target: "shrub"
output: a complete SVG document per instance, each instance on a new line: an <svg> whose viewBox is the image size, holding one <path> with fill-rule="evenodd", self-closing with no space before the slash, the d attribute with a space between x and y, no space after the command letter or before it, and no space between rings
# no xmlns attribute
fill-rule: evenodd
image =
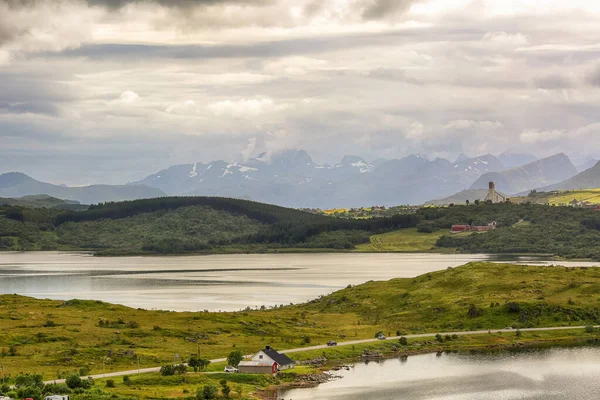
<svg viewBox="0 0 600 400"><path fill-rule="evenodd" d="M114 380L110 379L106 381L106 387L109 388L113 388L115 387L115 383Z"/></svg>
<svg viewBox="0 0 600 400"><path fill-rule="evenodd" d="M400 337L399 339L399 343L404 346L408 345L408 341L406 337Z"/></svg>
<svg viewBox="0 0 600 400"><path fill-rule="evenodd" d="M304 345L305 344L310 344L311 342L311 337L309 336L305 336L302 341Z"/></svg>
<svg viewBox="0 0 600 400"><path fill-rule="evenodd" d="M589 325L585 327L585 332L588 333L592 333L596 330L595 329L593 326Z"/></svg>
<svg viewBox="0 0 600 400"><path fill-rule="evenodd" d="M517 302L510 302L506 304L506 308L509 313L518 313L521 311L520 306L521 305Z"/></svg>
<svg viewBox="0 0 600 400"><path fill-rule="evenodd" d="M163 376L171 376L175 374L175 372L174 365L165 365L160 368L160 374Z"/></svg>
<svg viewBox="0 0 600 400"><path fill-rule="evenodd" d="M438 342L443 342L443 338L441 334L437 333L435 337Z"/></svg>
<svg viewBox="0 0 600 400"><path fill-rule="evenodd" d="M424 223L422 224L417 225L417 232L424 233L432 233L434 232L433 225Z"/></svg>
<svg viewBox="0 0 600 400"><path fill-rule="evenodd" d="M74 389L83 387L83 382L80 376L76 374L73 374L67 377L65 382L70 389Z"/></svg>
<svg viewBox="0 0 600 400"><path fill-rule="evenodd" d="M129 376L128 375L124 375L126 376L123 376L123 383L128 386L129 386L133 383L132 382Z"/></svg>
<svg viewBox="0 0 600 400"><path fill-rule="evenodd" d="M470 318L474 318L479 317L484 314L484 310L475 306L474 304L471 304L467 313Z"/></svg>
<svg viewBox="0 0 600 400"><path fill-rule="evenodd" d="M196 398L200 400L204 399L209 400L216 399L218 395L219 391L217 386L213 385L205 385L202 390L202 391L199 390Z"/></svg>

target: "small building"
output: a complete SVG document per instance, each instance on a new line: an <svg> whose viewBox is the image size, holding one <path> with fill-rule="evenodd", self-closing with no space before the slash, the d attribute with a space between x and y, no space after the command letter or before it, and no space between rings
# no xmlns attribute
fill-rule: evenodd
<svg viewBox="0 0 600 400"><path fill-rule="evenodd" d="M485 232L496 229L497 222L493 221L492 222L482 226L471 226L471 231L478 232Z"/></svg>
<svg viewBox="0 0 600 400"><path fill-rule="evenodd" d="M278 365L276 362L248 361L241 361L238 366L239 373L256 374L276 374L278 370Z"/></svg>
<svg viewBox="0 0 600 400"><path fill-rule="evenodd" d="M453 225L451 228L451 233L455 234L456 233L467 232L471 231L471 226L469 225Z"/></svg>
<svg viewBox="0 0 600 400"><path fill-rule="evenodd" d="M270 363L268 364L276 363L279 370L283 370L293 368L296 363L284 354L279 353L275 350L269 346L267 346L252 356L252 361L263 362Z"/></svg>

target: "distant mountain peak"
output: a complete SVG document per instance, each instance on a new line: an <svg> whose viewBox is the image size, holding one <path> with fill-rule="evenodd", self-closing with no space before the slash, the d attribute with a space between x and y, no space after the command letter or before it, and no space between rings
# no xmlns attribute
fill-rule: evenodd
<svg viewBox="0 0 600 400"><path fill-rule="evenodd" d="M464 154L466 153L462 153L460 154L459 154L455 161L455 163L458 163L472 158L468 156Z"/></svg>

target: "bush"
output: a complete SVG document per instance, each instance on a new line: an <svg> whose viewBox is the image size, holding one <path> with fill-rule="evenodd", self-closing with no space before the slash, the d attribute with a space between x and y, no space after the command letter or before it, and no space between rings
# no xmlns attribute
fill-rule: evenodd
<svg viewBox="0 0 600 400"><path fill-rule="evenodd" d="M196 399L201 400L209 400L216 399L218 396L219 391L217 386L213 385L205 385L201 391L199 390L197 394Z"/></svg>
<svg viewBox="0 0 600 400"><path fill-rule="evenodd" d="M106 382L106 387L109 388L113 388L115 387L115 383L114 380L110 379L109 378Z"/></svg>
<svg viewBox="0 0 600 400"><path fill-rule="evenodd" d="M422 224L417 225L417 232L424 233L433 233L434 231L433 225L424 223Z"/></svg>
<svg viewBox="0 0 600 400"><path fill-rule="evenodd" d="M470 318L474 318L479 317L484 314L484 310L481 308L476 307L475 305L471 304L467 313Z"/></svg>
<svg viewBox="0 0 600 400"><path fill-rule="evenodd" d="M82 376L88 376L89 374L89 368L86 366L84 366L79 369L79 375Z"/></svg>
<svg viewBox="0 0 600 400"><path fill-rule="evenodd" d="M595 329L593 326L589 325L585 327L585 332L588 333L594 333Z"/></svg>
<svg viewBox="0 0 600 400"><path fill-rule="evenodd" d="M83 386L83 382L80 376L76 374L73 374L68 377L67 378L65 382L67 386L71 389L81 388Z"/></svg>
<svg viewBox="0 0 600 400"><path fill-rule="evenodd" d="M438 342L443 342L443 338L441 334L437 333L435 337Z"/></svg>
<svg viewBox="0 0 600 400"><path fill-rule="evenodd" d="M128 386L129 386L133 383L132 382L129 376L128 375L124 375L126 376L123 376L123 383Z"/></svg>
<svg viewBox="0 0 600 400"><path fill-rule="evenodd" d="M521 311L520 306L521 305L517 302L510 302L506 304L506 308L509 313L518 313Z"/></svg>
<svg viewBox="0 0 600 400"><path fill-rule="evenodd" d="M160 368L160 374L163 376L171 376L175 375L175 372L174 365L165 365Z"/></svg>
<svg viewBox="0 0 600 400"><path fill-rule="evenodd" d="M311 337L309 336L305 336L303 339L303 344L310 344L311 342Z"/></svg>
<svg viewBox="0 0 600 400"><path fill-rule="evenodd" d="M406 337L400 337L399 339L399 343L404 346L408 345L408 341Z"/></svg>

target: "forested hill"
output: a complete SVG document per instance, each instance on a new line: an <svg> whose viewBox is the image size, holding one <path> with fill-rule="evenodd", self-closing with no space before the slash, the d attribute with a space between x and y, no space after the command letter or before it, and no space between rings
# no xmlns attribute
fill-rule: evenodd
<svg viewBox="0 0 600 400"><path fill-rule="evenodd" d="M349 249L360 243L366 242L372 234L416 226L419 218L415 215L400 215L387 218L356 220L338 219L286 208L244 200L212 197L169 197L92 205L87 211L76 212L72 211L38 210L15 207L0 207L0 248L25 250L30 249L87 249L116 254L151 252L166 253L178 253L204 251L260 251L266 248L312 248Z"/></svg>
<svg viewBox="0 0 600 400"><path fill-rule="evenodd" d="M600 212L590 209L529 204L487 204L483 203L444 208L436 207L422 208L411 214L359 219L336 218L245 200L211 197L168 197L164 198L100 204L81 212L52 209L0 206L0 250L89 250L106 254L173 254L195 252L256 252L298 250L353 250L357 245L370 242L375 235L410 228L404 236L433 234L428 242L440 249L450 249L465 252L490 253L544 253L570 258L589 258L600 260ZM498 229L492 232L452 235L448 232L453 224L485 225L492 221L497 222ZM410 251L410 246L402 246L403 251Z"/></svg>

